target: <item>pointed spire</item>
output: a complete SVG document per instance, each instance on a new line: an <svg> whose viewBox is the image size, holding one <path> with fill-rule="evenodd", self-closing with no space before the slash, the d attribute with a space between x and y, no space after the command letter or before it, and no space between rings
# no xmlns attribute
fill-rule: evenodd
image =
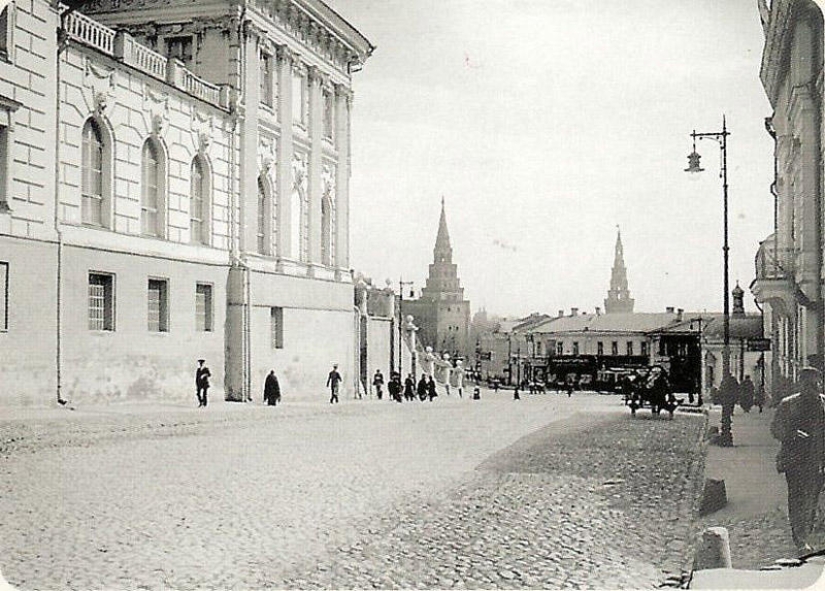
<svg viewBox="0 0 825 591"><path fill-rule="evenodd" d="M606 314L618 312L633 312L634 300L630 297L630 293L628 288L627 273L623 256L623 245L621 239L621 234L619 226L617 224L617 237L615 247L614 262L611 275L610 287L608 291L608 297L604 300Z"/></svg>
<svg viewBox="0 0 825 591"><path fill-rule="evenodd" d="M452 256L452 251L446 218L445 203L444 197L442 195L442 205L438 231L434 251L434 260L437 262L451 262Z"/></svg>

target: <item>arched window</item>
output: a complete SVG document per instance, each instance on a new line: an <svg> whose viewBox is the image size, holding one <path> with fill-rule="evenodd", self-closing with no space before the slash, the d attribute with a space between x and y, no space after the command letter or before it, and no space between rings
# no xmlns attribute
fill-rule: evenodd
<svg viewBox="0 0 825 591"><path fill-rule="evenodd" d="M142 183L141 206L141 226L143 235L165 237L165 188L164 184L165 172L165 164L161 149L153 139L147 139L142 149Z"/></svg>
<svg viewBox="0 0 825 591"><path fill-rule="evenodd" d="M210 244L210 178L209 167L202 157L197 156L192 160L191 171L190 202L190 221L191 241L195 243Z"/></svg>
<svg viewBox="0 0 825 591"><path fill-rule="evenodd" d="M84 126L82 133L82 153L81 157L82 179L82 222L89 225L104 226L104 146L102 134L99 126L93 119L89 119Z"/></svg>

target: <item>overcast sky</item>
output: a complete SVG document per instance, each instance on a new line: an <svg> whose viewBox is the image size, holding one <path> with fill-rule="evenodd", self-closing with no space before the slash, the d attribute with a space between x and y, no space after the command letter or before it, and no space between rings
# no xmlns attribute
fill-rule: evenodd
<svg viewBox="0 0 825 591"><path fill-rule="evenodd" d="M729 140L731 287L738 281L746 291L746 306L755 310L747 288L754 276L753 260L759 242L772 232L772 142L763 125L771 110L758 79L763 36L755 0L327 0L378 47L354 81L351 265L383 285L385 278L412 280L422 288L432 257L442 194L446 200L449 229L461 280L474 312L482 306L492 313L516 315L575 307L589 312L602 305L609 285L617 225L621 225L630 289L638 311L663 311L667 305L694 310L722 310L722 203L719 145L706 139L697 146L707 171L694 180L684 171L691 148L690 131L720 131L724 112L732 135Z"/></svg>

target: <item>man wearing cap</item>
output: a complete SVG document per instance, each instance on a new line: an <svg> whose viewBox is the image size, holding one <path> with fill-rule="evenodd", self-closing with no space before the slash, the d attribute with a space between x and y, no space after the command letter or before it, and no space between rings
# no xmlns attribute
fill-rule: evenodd
<svg viewBox="0 0 825 591"><path fill-rule="evenodd" d="M327 383L326 385L330 388L331 395L330 400L330 404L339 402L338 397L339 385L342 379L341 376L337 370L339 364L335 363L337 364L333 364L333 370L329 373Z"/></svg>
<svg viewBox="0 0 825 591"><path fill-rule="evenodd" d="M198 362L199 366L196 371L195 379L196 387L196 393L200 407L207 407L207 392L210 385L209 380L211 376L211 372L205 365L205 359L199 359Z"/></svg>
<svg viewBox="0 0 825 591"><path fill-rule="evenodd" d="M785 473L788 489L788 512L794 542L801 550L810 550L807 539L812 530L819 496L823 483L823 469L825 465L825 397L821 393L820 373L816 368L806 367L799 372L798 392L780 401L770 428L772 435L782 443L776 462L777 470Z"/></svg>

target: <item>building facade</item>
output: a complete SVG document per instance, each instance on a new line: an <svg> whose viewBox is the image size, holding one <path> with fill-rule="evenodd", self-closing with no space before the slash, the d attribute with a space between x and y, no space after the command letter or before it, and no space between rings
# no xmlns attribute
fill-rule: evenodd
<svg viewBox="0 0 825 591"><path fill-rule="evenodd" d="M820 0L760 0L759 9L765 35L760 77L773 110L771 117L766 120L766 128L775 141L774 160L775 178L771 190L775 215L774 232L761 243L756 256L756 276L750 290L764 309L764 331L770 336L772 352L767 370L769 388L773 390L786 378L794 380L802 366L811 364L823 369L823 247L822 243L823 187L823 21L822 10L825 3Z"/></svg>
<svg viewBox="0 0 825 591"><path fill-rule="evenodd" d="M444 199L442 205L437 236L433 252L434 258L429 267L429 274L419 300L404 300L402 305L403 313L412 315L419 329L418 338L423 347L430 346L435 351L458 357L468 358L474 354L474 343L470 343L470 301L464 298L464 290L461 286L457 270L457 264L453 262L453 254L447 225Z"/></svg>
<svg viewBox="0 0 825 591"><path fill-rule="evenodd" d="M214 390L235 401L257 396L269 369L275 368L283 385L295 395L320 385L331 363L338 362L349 385L357 384L357 317L354 311L348 247L351 73L372 51L369 41L320 1L246 2L88 2L80 13L37 0L8 5L6 59L0 65L0 105L6 104L7 125L21 141L5 144L9 186L0 202L0 262L7 320L0 328L0 352L13 361L0 376L3 403L44 403L56 397L76 401L191 397L194 360L204 357L212 370ZM25 272L34 266L44 269L36 281ZM24 356L14 353L22 346L32 347ZM21 88L8 87L18 76Z"/></svg>

